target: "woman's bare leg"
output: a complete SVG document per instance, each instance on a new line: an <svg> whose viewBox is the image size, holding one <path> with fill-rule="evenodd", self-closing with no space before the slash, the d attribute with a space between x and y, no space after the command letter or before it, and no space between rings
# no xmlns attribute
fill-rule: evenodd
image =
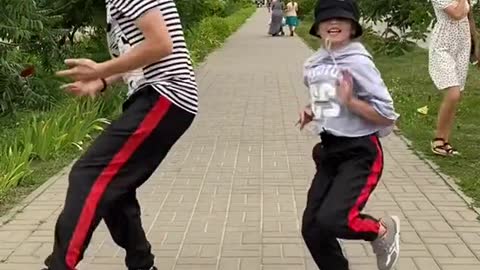
<svg viewBox="0 0 480 270"><path fill-rule="evenodd" d="M459 86L455 86L447 89L445 91L444 97L438 113L436 134L436 138L443 138L447 142L449 141L452 128L454 123L456 111L459 102L461 98L461 92Z"/></svg>

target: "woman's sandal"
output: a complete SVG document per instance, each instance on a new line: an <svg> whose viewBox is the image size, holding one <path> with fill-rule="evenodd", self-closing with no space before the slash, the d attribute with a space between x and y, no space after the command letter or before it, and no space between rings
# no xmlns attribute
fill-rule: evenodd
<svg viewBox="0 0 480 270"><path fill-rule="evenodd" d="M451 155L450 151L446 146L447 144L443 138L434 138L431 142L431 149L433 153L437 155L446 157Z"/></svg>
<svg viewBox="0 0 480 270"><path fill-rule="evenodd" d="M454 148L452 146L449 142L445 142L444 147L445 150L451 155L460 155L460 153Z"/></svg>

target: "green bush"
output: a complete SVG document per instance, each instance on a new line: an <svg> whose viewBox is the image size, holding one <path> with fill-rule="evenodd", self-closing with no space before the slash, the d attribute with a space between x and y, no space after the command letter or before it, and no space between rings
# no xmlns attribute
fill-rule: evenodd
<svg viewBox="0 0 480 270"><path fill-rule="evenodd" d="M298 0L297 2L299 7L298 14L299 18L302 19L312 19L314 14L313 13L315 6L318 0Z"/></svg>
<svg viewBox="0 0 480 270"><path fill-rule="evenodd" d="M253 5L252 1L248 0L225 0L225 5L222 13L221 14L222 17L227 17L232 15L238 11L246 7L252 6Z"/></svg>
<svg viewBox="0 0 480 270"><path fill-rule="evenodd" d="M429 27L434 19L433 7L430 1L406 0L378 0L374 1L366 0L358 0L362 13L363 19L366 21L377 22L382 21L386 24L386 28L382 35L385 38L390 38L403 42L406 40L425 40L429 31Z"/></svg>
<svg viewBox="0 0 480 270"><path fill-rule="evenodd" d="M7 191L11 188L16 187L22 183L20 182L32 173L30 165L33 148L33 144L19 141L20 140L14 137L10 141L4 142L0 148L0 194Z"/></svg>
<svg viewBox="0 0 480 270"><path fill-rule="evenodd" d="M77 57L90 58L96 61L104 61L110 58L108 51L105 32L99 29L94 35L78 43L63 47L61 51L53 49L49 52L45 52L40 50L38 55L29 53L19 48L6 52L0 59L0 116L5 117L19 111L32 110L38 110L47 111L64 99L66 95L59 88L63 81L62 79L54 75L54 71L65 68L63 59ZM22 77L21 74L24 69L29 67L33 67L33 75L26 77Z"/></svg>
<svg viewBox="0 0 480 270"><path fill-rule="evenodd" d="M31 172L30 164L34 161L45 161L58 158L61 153L77 149L81 151L92 138L92 136L109 123L108 119L114 117L118 112L123 97L117 93L113 93L108 96L96 100L86 99L73 99L48 112L33 114L3 136L0 146L0 194L6 192L10 188L18 186Z"/></svg>
<svg viewBox="0 0 480 270"><path fill-rule="evenodd" d="M201 62L209 53L219 46L235 31L248 19L255 10L255 7L251 6L250 7L244 8L232 15L224 18L216 16L203 19L198 25L186 32L186 39L194 64Z"/></svg>

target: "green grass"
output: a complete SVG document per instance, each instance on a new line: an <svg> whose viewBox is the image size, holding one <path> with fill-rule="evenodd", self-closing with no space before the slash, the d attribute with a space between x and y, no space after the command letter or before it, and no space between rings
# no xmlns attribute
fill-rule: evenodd
<svg viewBox="0 0 480 270"><path fill-rule="evenodd" d="M20 185L11 189L4 193L0 193L0 217L4 214L20 201L46 181L51 177L57 173L63 168L70 164L78 155L78 151L67 151L60 154L58 159L40 162L34 162L31 166L32 174Z"/></svg>
<svg viewBox="0 0 480 270"><path fill-rule="evenodd" d="M86 99L78 100L71 98L57 105L54 110L47 112L34 111L24 112L0 119L0 124L8 128L0 130L0 216L31 191L40 185L67 165L89 145L93 138L105 125L108 121L103 117L112 118L118 114L122 99L119 91L113 91L108 95L94 102Z"/></svg>
<svg viewBox="0 0 480 270"><path fill-rule="evenodd" d="M434 86L428 74L428 51L417 47L404 55L398 56L387 56L374 53L375 62L392 94L397 110L401 115L398 125L404 135L411 141L414 149L425 154L427 158L438 164L442 172L454 178L466 194L475 200L476 205L480 205L480 161L479 157L480 145L480 127L478 119L480 119L480 111L477 106L480 102L480 77L475 67L471 68L464 96L458 111L456 124L453 131L451 143L461 152L461 156L450 158L435 157L430 150L430 141L433 137L436 124L436 114L441 101L441 94ZM298 28L298 33L312 49L319 48L319 39L307 35L311 23L306 21ZM363 40L370 52L374 52L378 37L366 33ZM424 106L428 106L429 110L427 115L419 114L416 109Z"/></svg>

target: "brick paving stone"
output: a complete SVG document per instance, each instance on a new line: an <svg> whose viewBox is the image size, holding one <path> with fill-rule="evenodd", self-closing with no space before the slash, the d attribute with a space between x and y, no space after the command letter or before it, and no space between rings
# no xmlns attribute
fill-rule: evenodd
<svg viewBox="0 0 480 270"><path fill-rule="evenodd" d="M145 228L151 241L159 269L174 270L312 270L316 269L302 242L300 231L305 196L314 171L310 155L312 147L318 139L306 131L300 132L294 128L298 108L306 102L308 96L301 79L301 68L304 61L312 53L298 37L271 38L266 36L267 12L262 8L197 70L201 105L199 114L191 128L174 148L149 182L139 190ZM480 270L480 225L475 214L466 204L435 172L413 153L397 135L382 139L385 151L385 167L382 180L366 208L367 212L377 216L396 214L402 218L402 251L397 270ZM52 247L54 224L63 202L68 181L64 176L51 185L10 222L0 227L0 270L38 270ZM102 223L95 234L79 269L110 270L123 269L124 252L115 245L105 227ZM342 241L353 270L376 270L374 255L368 242Z"/></svg>

